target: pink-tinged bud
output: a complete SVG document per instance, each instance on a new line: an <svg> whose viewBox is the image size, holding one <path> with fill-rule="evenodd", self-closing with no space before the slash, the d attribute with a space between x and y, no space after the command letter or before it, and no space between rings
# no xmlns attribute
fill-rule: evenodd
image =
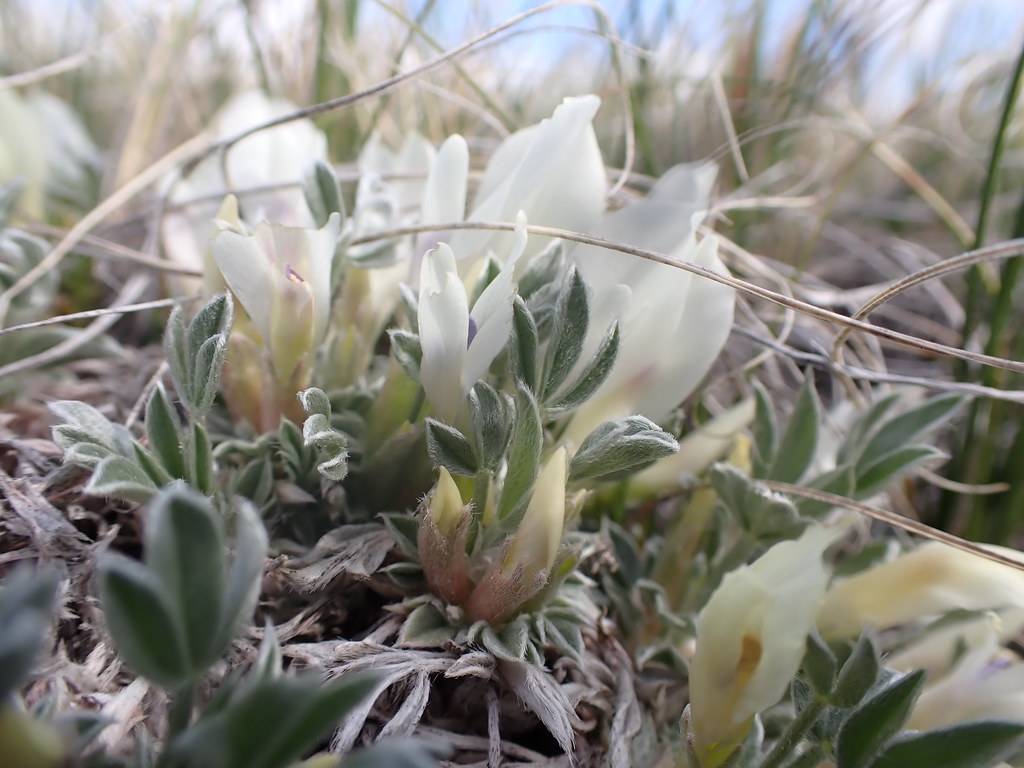
<svg viewBox="0 0 1024 768"><path fill-rule="evenodd" d="M457 486L446 468L441 467L438 481L427 501L426 512L420 523L418 537L418 549L425 576L432 592L450 604L462 604L467 598L472 588L468 573L469 561L466 552L466 539L470 517Z"/></svg>
<svg viewBox="0 0 1024 768"><path fill-rule="evenodd" d="M564 446L553 454L538 475L529 504L517 531L473 591L465 608L470 619L499 623L510 617L519 608L546 585L561 546L565 519L566 497L567 454Z"/></svg>

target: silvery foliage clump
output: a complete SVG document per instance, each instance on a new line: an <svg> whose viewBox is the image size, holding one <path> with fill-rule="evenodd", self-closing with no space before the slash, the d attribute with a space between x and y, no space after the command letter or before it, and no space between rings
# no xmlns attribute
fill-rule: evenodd
<svg viewBox="0 0 1024 768"><path fill-rule="evenodd" d="M673 168L642 201L604 213L605 174L590 126L597 99L569 100L516 144L532 161L485 175L471 218L515 220L515 231L387 237L388 229L466 219L467 148L459 136L434 149L412 136L398 153L371 146L351 216L329 165L313 151L300 195L283 202L291 225L249 221L230 196L215 217L211 300L190 319L179 309L170 317L164 346L173 388L153 387L139 434L81 403L56 402L54 436L68 462L87 470L89 493L146 508L143 562L109 555L99 565L97 583L108 629L126 665L171 694L167 741L158 748L164 764L284 765L323 744L340 753L366 740L381 712L386 736L416 733L440 680L486 698L488 740L499 749L513 699L569 754L582 739L599 743L613 765L766 766L835 764L843 768L943 764L981 767L1016 758L1024 720L1007 694L1024 665L1002 658L1004 640L1020 627L1021 577L1012 569L937 545L907 549L862 534L843 512L843 500L869 500L909 470L939 457L929 438L956 410L960 399L944 396L910 405L885 395L858 413L837 444L825 439L825 415L810 373L784 420L756 380L749 396L689 429L673 428L677 405L693 393L725 343L734 308L732 291L663 265L625 264L600 251L529 237L527 223L589 227L724 273L713 236L695 239L715 175L708 165ZM276 645L269 624L252 670L220 680L224 692L192 707L194 692L249 624L263 564L266 525L276 558L272 576L290 597L261 606L262 615L282 627L311 606L341 623L373 603L353 638ZM240 723L260 713L287 712L273 746L226 743ZM595 215L544 221L564 179L579 179ZM324 688L281 672L281 657L337 675L377 672ZM43 598L17 598L32 636ZM425 189L383 177L426 174ZM782 492L788 484L823 492L812 499ZM934 702L956 694L971 705L942 709ZM559 164L595 158L576 175Z"/></svg>
<svg viewBox="0 0 1024 768"><path fill-rule="evenodd" d="M109 551L98 559L96 581L104 622L124 666L166 694L169 702L164 726L165 738L159 746L140 735L131 758L107 752L97 739L111 720L93 711L54 712L44 700L30 713L18 707L17 693L52 626L60 580L52 569L17 568L0 589L0 618L4 620L5 638L0 648L0 745L17 766L71 765L91 766L258 766L287 768L314 749L346 713L357 707L376 682L372 674L354 675L325 685L315 673L286 673L272 623L265 627L257 655L245 669L230 676L215 674L214 692L201 707L199 692L248 622L258 596L267 550L266 531L251 505L241 498L229 505L213 501L176 480L158 492L148 506L143 562ZM419 746L393 745L358 756L367 765L431 765ZM273 724L266 728L251 729L254 722Z"/></svg>
<svg viewBox="0 0 1024 768"><path fill-rule="evenodd" d="M45 257L50 247L46 241L12 224L10 218L17 203L24 195L19 183L0 185L0 292L8 290ZM74 342L82 331L63 324L45 324L8 335L0 346L0 369L51 349L59 344ZM41 321L52 313L60 282L60 271L47 270L24 291L15 296L6 316L5 326ZM120 346L107 336L75 344L70 359L89 358L101 358L118 354ZM8 375L0 383L0 398L8 398L17 392L20 379L17 375ZM58 374L57 366L50 364L47 370ZM66 362L69 357L62 357L61 361Z"/></svg>

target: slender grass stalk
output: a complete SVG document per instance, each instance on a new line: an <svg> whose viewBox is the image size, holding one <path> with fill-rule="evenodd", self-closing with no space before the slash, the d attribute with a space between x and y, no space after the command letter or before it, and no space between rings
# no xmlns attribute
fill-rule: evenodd
<svg viewBox="0 0 1024 768"><path fill-rule="evenodd" d="M251 0L244 0L245 19L244 28L251 52L251 56L255 64L262 91L269 96L272 95L271 83L263 53L254 25L254 18L251 5Z"/></svg>
<svg viewBox="0 0 1024 768"><path fill-rule="evenodd" d="M976 470L973 477L979 482L986 482L996 476L995 467L1004 424L1023 425L1021 409L994 400L979 400L972 403L971 416L977 411L977 422L968 422L973 426L977 426L982 433L977 436ZM993 353L1004 348L1003 336L1012 316L1014 291L1024 266L1024 258L1018 256L1007 261L1002 267L999 292L990 315L989 336L985 346L985 353ZM1005 509L1002 514L993 515L991 501L979 496L971 502L970 535L1003 543L1013 532L1013 521L1017 516ZM980 372L986 386L1005 387L1010 385L1009 377L1000 375L989 369ZM1024 196L1021 198L1014 226L1014 236L1024 235ZM1015 480L1014 464L1008 464L998 476ZM1018 435L1024 430L1017 428Z"/></svg>
<svg viewBox="0 0 1024 768"><path fill-rule="evenodd" d="M986 238L991 206L998 184L1000 166L1005 147L1005 140L1008 127L1014 111L1024 77L1024 45L1022 45L1007 90L1003 108L993 141L987 169L981 193L979 212L975 228L974 250L984 244ZM976 328L983 288L981 267L971 269L967 277L968 290L963 327L963 337L966 343ZM960 372L961 376L966 375L966 368Z"/></svg>
<svg viewBox="0 0 1024 768"><path fill-rule="evenodd" d="M1014 111L1024 75L1024 45L1022 45L1008 85L1002 111L994 136L985 178L982 186L979 210L975 230L974 248L982 247L986 238L992 200L997 188L1007 129ZM950 476L967 483L972 483L987 475L987 468L991 466L992 448L988 441L980 438L979 431L998 427L993 421L990 406L977 400L971 403L965 423L962 442L951 463ZM967 292L962 333L963 345L967 346L976 329L985 292L981 267L977 264L967 273ZM959 497L947 491L940 502L939 525L947 527L951 524ZM967 361L960 360L953 365L957 379L966 380L971 375L971 368ZM986 524L978 518L969 522L970 533L976 534ZM992 315L1000 311L997 299ZM1004 267L1003 278L1008 276ZM1006 288L1012 291L1012 284Z"/></svg>

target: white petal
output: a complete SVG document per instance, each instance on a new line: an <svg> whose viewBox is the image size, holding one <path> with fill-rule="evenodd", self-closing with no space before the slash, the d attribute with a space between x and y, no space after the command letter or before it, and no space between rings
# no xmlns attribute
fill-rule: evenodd
<svg viewBox="0 0 1024 768"><path fill-rule="evenodd" d="M257 133L244 139L231 149L227 162L231 185L238 189L288 183L299 180L304 169L315 160L327 160L326 136L309 120L297 120ZM252 90L235 96L214 118L215 130L220 138L230 136L264 122L294 111L297 107L288 101L268 98L260 91ZM290 226L312 226L312 221L300 188L269 191L247 198L245 208L250 221L264 219ZM224 180L219 177L219 159L213 156L209 160L218 165L218 183L223 186Z"/></svg>
<svg viewBox="0 0 1024 768"><path fill-rule="evenodd" d="M510 336L513 318L512 295L510 290L506 300L498 306L478 325L473 339L468 348L461 380L463 391L467 393L474 383L484 376L493 361L504 348Z"/></svg>
<svg viewBox="0 0 1024 768"><path fill-rule="evenodd" d="M516 240L512 256L498 274L484 290L473 306L471 320L476 332L469 346L462 376L463 389L467 392L484 375L493 361L505 346L511 333L513 318L513 301L516 293L515 272L518 259L526 244L525 220L520 212L516 235Z"/></svg>
<svg viewBox="0 0 1024 768"><path fill-rule="evenodd" d="M571 256L593 293L592 305L598 311L612 303L611 298L621 285L628 285L637 301L619 315L621 338L617 363L604 389L628 385L636 395L641 413L658 420L694 386L685 379L694 377L683 370L683 381L675 381L687 350L679 350L679 328L682 324L692 286L700 280L684 270L594 246L576 247ZM607 239L675 256L680 261L694 259L695 247L694 231L706 211L716 170L712 163L675 166L656 184L647 197L605 217L597 233ZM592 323L587 340L587 348L596 348L606 323ZM714 255L704 252L701 258L706 266L720 266ZM694 292L698 305L707 292L704 286ZM700 315L698 306L689 308L690 313ZM697 379L704 373L698 368Z"/></svg>
<svg viewBox="0 0 1024 768"><path fill-rule="evenodd" d="M485 184L477 197L470 219L484 221L511 221L517 211L524 210L531 223L582 231L590 231L604 208L607 184L603 163L592 125L593 118L600 104L596 95L565 99L550 118L543 121L524 135L518 134L507 140L511 146L499 148L492 163L498 170L485 172ZM490 246L498 254L509 251L510 234L505 233L463 231L453 239L453 246L462 259L478 260ZM548 238L533 238L526 252L527 259L541 251Z"/></svg>
<svg viewBox="0 0 1024 768"><path fill-rule="evenodd" d="M362 177L368 174L379 176L393 173L396 163L395 155L384 143L379 133L375 131L364 144L357 161L357 166Z"/></svg>
<svg viewBox="0 0 1024 768"><path fill-rule="evenodd" d="M396 158L395 173L412 178L393 181L396 192L400 213L404 215L416 209L421 203L426 180L435 157L436 152L432 144L420 134L414 132L406 136Z"/></svg>
<svg viewBox="0 0 1024 768"><path fill-rule="evenodd" d="M214 236L211 247L214 259L231 291L240 302L265 340L270 337L271 308L273 293L273 265L255 237L244 235L231 231L221 231Z"/></svg>
<svg viewBox="0 0 1024 768"><path fill-rule="evenodd" d="M496 189L506 183L513 174L529 150L542 124L538 123L517 131L506 137L490 156L474 198L474 207L478 207L481 202L492 196Z"/></svg>
<svg viewBox="0 0 1024 768"><path fill-rule="evenodd" d="M215 218L214 223L217 230L224 231L233 231L239 234L247 235L248 231L239 214L239 209L237 197L233 194L229 194L224 198Z"/></svg>
<svg viewBox="0 0 1024 768"><path fill-rule="evenodd" d="M237 189L298 182L304 169L314 160L327 158L326 137L310 120L298 120L261 132L239 142L228 155L228 168L231 185ZM203 264L203 254L213 233L210 220L216 216L217 204L191 207L187 213L168 213L176 221L162 232L169 257L177 263L197 268ZM211 120L211 132L223 139L266 121L295 110L295 105L282 100L269 100L261 91L248 91L233 97ZM246 197L243 211L249 223L265 219L290 226L312 226L312 220L299 188L268 191ZM210 156L199 163L186 179L175 185L170 200L177 202L223 191L226 186L219 156ZM183 237L185 227L192 228L194 237Z"/></svg>
<svg viewBox="0 0 1024 768"><path fill-rule="evenodd" d="M458 276L454 255L449 247L442 243L424 257L421 273L418 314L418 320L422 350L421 381L428 399L438 418L449 423L455 420L462 404L463 395L461 377L466 350L469 324L469 315L465 290Z"/></svg>
<svg viewBox="0 0 1024 768"><path fill-rule="evenodd" d="M699 754L742 738L749 718L780 701L803 658L807 633L813 628L814 617L828 581L828 572L822 562L823 552L837 536L837 530L815 526L807 529L799 540L777 543L756 561L727 574L697 618L697 649L690 665L690 692L691 722Z"/></svg>
<svg viewBox="0 0 1024 768"><path fill-rule="evenodd" d="M709 206L710 194L718 168L712 163L678 165L669 170L655 185L646 197L606 216L597 230L598 236L608 240L669 255L678 254L687 244ZM645 273L658 273L661 265L644 259L594 246L580 246L573 249L572 256L583 276L596 292L600 293L610 285L625 282L635 286L644 280Z"/></svg>
<svg viewBox="0 0 1024 768"><path fill-rule="evenodd" d="M976 618L961 621L929 631L922 637L887 657L885 666L899 672L912 672L919 669L926 672L930 681L934 682L944 676L959 659L964 648L974 648L987 643L990 635L1000 641L1014 637L1021 628L1020 621L1011 622L1009 635L1002 631L1003 623L997 613L988 612Z"/></svg>
<svg viewBox="0 0 1024 768"><path fill-rule="evenodd" d="M819 630L827 637L855 636L864 627L883 628L936 616L955 610L986 610L1004 607L1024 607L1024 572L936 542L929 542L893 560L838 582L830 588L818 619ZM993 547L992 549L1015 559L1024 558L1017 550Z"/></svg>
<svg viewBox="0 0 1024 768"><path fill-rule="evenodd" d="M1016 657L1000 654L1000 639L999 622L990 619L983 632L962 639L969 641L963 654L963 647L956 649L961 652L951 673L939 679L930 674L925 690L915 703L906 727L915 730L933 730L971 721L996 720L1024 723L1024 665Z"/></svg>
<svg viewBox="0 0 1024 768"><path fill-rule="evenodd" d="M421 223L428 224L456 221L461 221L465 215L466 189L469 164L468 146L462 136L456 134L448 138L440 147L430 170L424 193L421 215Z"/></svg>
<svg viewBox="0 0 1024 768"><path fill-rule="evenodd" d="M695 274L691 280L682 315L664 349L657 350L663 357L663 363L638 400L638 412L656 421L661 420L677 405L690 395L718 357L730 334L734 316L735 290ZM697 248L693 262L719 274L728 274L717 254L717 238L708 235Z"/></svg>

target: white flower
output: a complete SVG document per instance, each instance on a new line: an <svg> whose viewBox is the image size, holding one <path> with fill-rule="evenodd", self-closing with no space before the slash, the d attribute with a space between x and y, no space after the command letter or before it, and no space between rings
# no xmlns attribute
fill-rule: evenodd
<svg viewBox="0 0 1024 768"><path fill-rule="evenodd" d="M927 632L921 637L887 657L885 666L900 672L909 672L920 669L927 673L930 684L947 674L965 650L985 643L992 632L996 633L1000 643L1015 638L1024 627L1024 610L1013 609L999 613L987 612L977 617L942 626Z"/></svg>
<svg viewBox="0 0 1024 768"><path fill-rule="evenodd" d="M593 398L577 412L565 436L576 445L600 422L637 412L659 423L695 389L721 351L732 328L735 295L733 289L673 267L592 246L574 248L571 256L591 290L592 321L579 366L590 359L613 320L620 323L619 353L612 372ZM667 254L682 262L690 262L724 275L726 270L717 254L717 238L708 235L698 242L694 233L706 210L715 174L714 165L676 166L660 179L647 198L608 215L596 232L600 237Z"/></svg>
<svg viewBox="0 0 1024 768"><path fill-rule="evenodd" d="M385 193L396 215L407 215L421 205L424 185L437 151L427 139L416 131L406 135L397 153L388 148L378 134L372 135L359 156L360 186L357 191L359 196L369 199Z"/></svg>
<svg viewBox="0 0 1024 768"><path fill-rule="evenodd" d="M728 573L697 618L696 651L689 668L691 738L702 768L720 766L743 739L754 715L779 702L802 661L806 640L830 576L822 560L823 551L836 539L837 530L817 526L808 528L798 540L778 543L753 563Z"/></svg>
<svg viewBox="0 0 1024 768"><path fill-rule="evenodd" d="M548 119L512 134L491 155L468 217L470 221L509 222L522 210L530 224L551 226L584 232L590 232L604 210L607 191L607 178L592 122L601 100L593 95L565 98ZM502 258L514 248L512 233L464 230L456 233L450 244L460 258L474 264L491 252ZM548 238L533 238L520 265L521 270L545 244Z"/></svg>
<svg viewBox="0 0 1024 768"><path fill-rule="evenodd" d="M906 725L910 729L922 731L943 728L965 722L984 720L997 720L1024 723L1024 664L1014 655L1001 649L1000 637L1003 633L1000 621L990 614L982 623L974 624L967 635L961 635L961 640L966 640L966 652L962 654L948 674L935 681L933 674L929 674L926 688L916 702Z"/></svg>
<svg viewBox="0 0 1024 768"><path fill-rule="evenodd" d="M359 237L412 224L461 220L464 215L468 156L465 140L459 135L450 136L437 151L418 134L410 134L398 155L390 151L374 136L358 160L361 174L353 217L352 238ZM371 242L349 248L348 253L355 261L347 266L342 290L331 326L330 365L325 372L333 386L350 386L369 366L378 339L399 300L399 285L404 279L417 286L423 253L439 242L444 233L439 232L384 242ZM371 266L356 266L361 259Z"/></svg>
<svg viewBox="0 0 1024 768"><path fill-rule="evenodd" d="M516 262L526 243L526 234L521 217L514 256L481 294L470 313L466 289L459 276L455 256L451 248L443 243L425 255L421 269L418 316L422 356L420 367L421 383L435 415L444 422L457 422L470 388L482 377L508 340L512 324L512 303L515 295L514 272Z"/></svg>
<svg viewBox="0 0 1024 768"><path fill-rule="evenodd" d="M428 224L462 221L465 213L466 191L469 166L468 148L465 140L461 135L455 134L450 136L442 143L432 164L423 191L420 219L421 223Z"/></svg>
<svg viewBox="0 0 1024 768"><path fill-rule="evenodd" d="M225 207L227 218L221 220L221 230L213 239L211 246L214 259L227 284L247 312L269 351L278 381L288 381L304 358L318 346L326 329L330 308L330 287L331 269L340 227L340 217L334 213L322 229L316 230L261 223L250 233L238 219L233 203L229 198Z"/></svg>
<svg viewBox="0 0 1024 768"><path fill-rule="evenodd" d="M929 542L888 562L837 582L829 589L818 619L819 630L825 637L845 637L855 635L866 627L883 628L943 614L955 609L982 610L1024 606L1024 572L938 542ZM1022 555L1013 550L992 547L996 551L1019 559Z"/></svg>
<svg viewBox="0 0 1024 768"><path fill-rule="evenodd" d="M239 190L290 184L294 186L245 195L243 202L245 219L250 222L265 220L294 227L312 227L313 222L299 185L303 172L316 160L327 160L326 136L309 120L296 120L249 136L232 148L227 157L227 168L231 189ZM217 201L212 201L179 211L170 211L163 219L162 237L167 255L179 265L203 271L207 265L203 258L215 230L211 222L217 209ZM261 91L247 91L233 97L213 118L210 131L218 139L224 139L269 120L294 111L298 107L286 101L267 98ZM212 155L204 160L184 179L175 184L169 202L176 204L225 191L229 182L223 176L220 156Z"/></svg>
<svg viewBox="0 0 1024 768"><path fill-rule="evenodd" d="M48 193L76 203L88 204L91 197L92 175L89 169L97 163L99 152L78 115L67 103L45 91L36 91L28 97L27 102L35 114L43 131L47 162L47 183Z"/></svg>
<svg viewBox="0 0 1024 768"><path fill-rule="evenodd" d="M17 210L30 217L39 219L43 214L44 195L48 169L46 150L45 128L40 122L39 116L15 90L10 88L0 90L0 185L17 182L21 187Z"/></svg>

